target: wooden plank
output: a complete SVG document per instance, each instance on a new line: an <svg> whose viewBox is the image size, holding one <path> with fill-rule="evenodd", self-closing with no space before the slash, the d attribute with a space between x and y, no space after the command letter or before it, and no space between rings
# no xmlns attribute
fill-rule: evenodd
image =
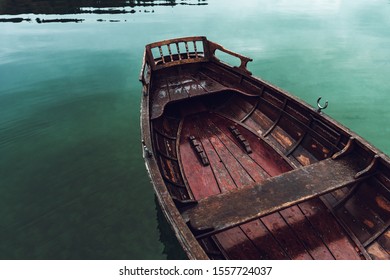
<svg viewBox="0 0 390 280"><path fill-rule="evenodd" d="M291 155L294 158L303 166L307 166L314 163L318 161L315 157L304 148L300 145L299 145Z"/></svg>
<svg viewBox="0 0 390 280"><path fill-rule="evenodd" d="M367 231L370 235L375 234L379 229L383 227L384 222L367 202L376 198L372 196L376 194L371 189L371 193L361 192L362 186L357 191L354 196L349 199L345 204L345 209L349 211L354 218L360 220L365 227Z"/></svg>
<svg viewBox="0 0 390 280"><path fill-rule="evenodd" d="M307 250L303 244L297 237L283 218L279 213L275 213L261 218L261 219L264 224L273 235L280 245L286 252L290 258L300 260L309 260L314 259Z"/></svg>
<svg viewBox="0 0 390 280"><path fill-rule="evenodd" d="M279 238L288 236L288 244L283 244L283 249L279 244L280 240L275 240L272 233L258 220L243 224L240 227L246 235L256 247L263 259L289 259L288 255L283 250L286 246L292 252L295 250L301 252L297 254L297 258L307 259L311 259L310 255L308 254L293 234L286 223L281 219L279 214L273 214L266 218L275 232L275 225L278 224L279 228L288 229L282 236L278 235ZM257 163L238 146L235 139L228 128L232 122L216 115L210 115L210 117L204 121L207 125L205 126L209 137L216 136L223 143L226 148L234 157L238 161L242 167L256 182L260 182L269 177ZM258 141L257 137L249 132L248 136L252 143ZM233 251L229 250L228 254L235 256L238 252L235 246ZM241 235L240 231L235 230L230 233ZM237 185L238 188L247 187L249 185ZM220 233L216 234L218 240L221 239ZM225 244L226 240L222 239L220 243ZM243 236L233 237L241 240ZM261 152L264 148L254 151L255 152ZM243 179L247 180L244 172ZM240 131L245 130L241 126ZM220 177L219 170L217 177ZM269 160L266 164L270 165ZM222 188L221 183L219 188Z"/></svg>
<svg viewBox="0 0 390 280"><path fill-rule="evenodd" d="M234 124L226 121L222 123L218 121L220 119L215 115L213 115L213 119L207 122L209 128L220 140L224 144L226 148L236 159L246 171L255 182L260 182L269 176L244 150L240 147L238 142L231 133L227 127L231 124ZM244 129L240 128L240 132Z"/></svg>
<svg viewBox="0 0 390 280"><path fill-rule="evenodd" d="M220 108L219 112L224 115L226 115L233 119L240 120L246 116L247 112L242 109L243 108L237 105L239 104L236 104L236 98L231 98L224 106Z"/></svg>
<svg viewBox="0 0 390 280"><path fill-rule="evenodd" d="M390 257L390 228L382 234L381 237L378 238L378 242L386 251L388 255L389 253L389 259Z"/></svg>
<svg viewBox="0 0 390 280"><path fill-rule="evenodd" d="M272 125L272 120L267 117L269 116L265 115L261 110L255 109L256 110L252 113L250 117L246 119L244 123L250 127L254 130L260 135L263 135ZM260 107L260 105L257 106Z"/></svg>
<svg viewBox="0 0 390 280"><path fill-rule="evenodd" d="M230 229L229 229L219 233L216 235L217 239L220 244L224 249L230 259L240 260L255 259L261 259L262 257L261 253L257 249L251 241L242 231L240 227L235 227Z"/></svg>
<svg viewBox="0 0 390 280"><path fill-rule="evenodd" d="M219 194L220 192L218 185L214 177L213 172L210 166L203 166L198 159L192 148L188 139L189 135L195 135L198 139L202 139L199 134L199 129L196 125L197 121L195 117L190 116L185 118L183 122L179 145L180 145L179 152L180 150L180 159L184 175L190 187L195 199L199 200L200 199L207 197L211 195Z"/></svg>
<svg viewBox="0 0 390 280"><path fill-rule="evenodd" d="M204 131L204 126L199 125L200 119L188 117L182 130L182 142L180 148L182 156L182 161L186 176L195 198L199 199L221 192L225 192L237 188L232 178L209 139L210 135ZM258 258L261 256L256 248L239 227L237 227L214 235L217 241L229 259L239 259ZM210 166L206 167L194 166L187 153L194 154L189 150L185 140L186 136L195 133L201 142L210 161Z"/></svg>
<svg viewBox="0 0 390 280"><path fill-rule="evenodd" d="M213 228L215 232L235 226L268 214L274 212L281 210L298 203L313 198L355 182L354 175L359 171L352 160L346 157L339 160L326 159L320 162L267 179L262 184L257 184L250 188L245 188L241 190L234 190L230 192L206 198L199 201L197 205L192 208L187 210L184 215L194 229L200 230Z"/></svg>
<svg viewBox="0 0 390 280"><path fill-rule="evenodd" d="M182 83L183 79L185 82L185 77L181 76L180 76L173 78L169 78L167 79L167 83L170 100L171 101L173 101L187 98L189 95Z"/></svg>
<svg viewBox="0 0 390 280"><path fill-rule="evenodd" d="M248 140L253 152L249 155L268 175L273 176L280 175L280 174L291 170L291 168L287 162L270 146L264 141L258 137L253 133L244 127L236 126L240 129L240 133ZM233 124L230 120L220 117L217 115L213 118L213 122L216 123L219 128L227 131L229 126Z"/></svg>
<svg viewBox="0 0 390 280"><path fill-rule="evenodd" d="M373 260L390 260L390 256L388 252L386 252L381 245L376 242L375 242L367 248L367 252L369 253Z"/></svg>
<svg viewBox="0 0 390 280"><path fill-rule="evenodd" d="M184 88L188 93L190 97L198 96L207 93L207 90L195 79L192 76L188 75L183 75L182 79L181 80L182 85Z"/></svg>
<svg viewBox="0 0 390 280"><path fill-rule="evenodd" d="M283 151L287 151L295 144L295 140L288 134L282 129L278 126L272 130L271 134L278 143L283 147Z"/></svg>
<svg viewBox="0 0 390 280"><path fill-rule="evenodd" d="M226 192L230 190L236 189L236 186L233 180L225 166L212 145L208 139L203 139L202 142L203 145L206 153L209 159L211 168L213 172L221 192ZM206 188L209 186L203 186Z"/></svg>
<svg viewBox="0 0 390 280"><path fill-rule="evenodd" d="M359 194L368 205L376 214L380 218L384 221L390 219L390 193L385 193L383 187L375 178L370 180L366 180L359 189L358 196Z"/></svg>
<svg viewBox="0 0 390 280"><path fill-rule="evenodd" d="M244 233L251 239L253 243L260 252L261 254L261 259L278 260L290 259L290 258L281 245L275 238L273 234L265 226L261 220L258 219L253 221L246 223L240 226Z"/></svg>
<svg viewBox="0 0 390 280"><path fill-rule="evenodd" d="M296 205L280 211L280 213L286 222L290 225L291 229L295 232L296 236L304 243L306 248L310 254L314 259L327 260L331 260L335 258L331 253L328 248L320 237L318 233L310 223L299 207Z"/></svg>
<svg viewBox="0 0 390 280"><path fill-rule="evenodd" d="M210 136L209 140L218 154L222 161L225 166L228 170L237 187L240 187L252 184L254 181L248 173L231 153L227 150L225 146L220 140L217 136Z"/></svg>
<svg viewBox="0 0 390 280"><path fill-rule="evenodd" d="M225 89L226 89L226 87L209 77L208 75L204 73L199 71L199 72L194 73L193 72L192 77L197 80L204 89L209 92L221 91Z"/></svg>
<svg viewBox="0 0 390 280"><path fill-rule="evenodd" d="M343 207L338 208L335 212L337 216L345 225L357 238L361 243L362 243L369 239L372 235L368 232L367 227L360 219L351 214L349 210L344 207L346 206L341 206ZM350 206L353 207L353 205Z"/></svg>
<svg viewBox="0 0 390 280"><path fill-rule="evenodd" d="M301 203L299 207L305 215L322 239L331 252L335 259L345 259L349 260L356 259L361 259L361 258L357 251L356 246L348 237L346 233L343 229L339 223L337 223L334 217L327 209L323 203L318 199L312 199L312 200Z"/></svg>
<svg viewBox="0 0 390 280"><path fill-rule="evenodd" d="M242 168L246 170L254 180L261 181L267 176L257 164L242 150L234 142L234 138L230 137L230 132L227 128L228 124L225 119L220 118L217 115L203 114L203 118L197 120L198 135L202 135L201 141L210 161L210 166L212 169L216 180L221 191L226 192L243 186L237 186L234 182L228 170L225 166L209 139L218 135L217 138L236 159L241 164ZM229 229L226 231L216 234L215 238L223 249L228 258L237 259L259 257L263 259L289 259L289 258L275 239L270 231L259 221L257 222L252 222L244 224L237 228ZM248 181L248 173L240 173L233 174L237 181L237 176L244 176L241 180ZM247 254L251 255L242 254L242 246L244 246ZM274 221L275 217L271 217L267 220ZM292 245L298 241L290 241ZM288 228L285 223L281 226ZM203 188L209 188L206 184ZM259 140L253 136L255 141Z"/></svg>

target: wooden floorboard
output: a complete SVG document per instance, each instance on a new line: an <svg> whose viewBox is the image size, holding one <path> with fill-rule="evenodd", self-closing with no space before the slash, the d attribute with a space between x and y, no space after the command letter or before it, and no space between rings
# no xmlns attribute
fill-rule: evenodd
<svg viewBox="0 0 390 280"><path fill-rule="evenodd" d="M314 259L330 260L334 259L334 257L326 245L315 230L306 217L302 212L298 205L296 205L289 208L280 211L280 213L284 219L290 226L295 233L297 237L301 240L307 250Z"/></svg>
<svg viewBox="0 0 390 280"><path fill-rule="evenodd" d="M384 249L387 253L388 254L390 259L390 228L382 234L381 237L378 238L378 242Z"/></svg>
<svg viewBox="0 0 390 280"><path fill-rule="evenodd" d="M211 78L207 74L200 71L201 72L194 73L192 74L195 79L199 81L200 81L201 85L209 92L222 90L226 87L215 80Z"/></svg>
<svg viewBox="0 0 390 280"><path fill-rule="evenodd" d="M335 259L347 259L351 260L356 259L361 259L358 253L354 243L349 239L345 232L332 215L326 208L322 202L318 199L315 199L302 203L299 206L305 215L318 233L321 235L323 240L331 252Z"/></svg>
<svg viewBox="0 0 390 280"><path fill-rule="evenodd" d="M259 251L263 259L280 260L291 259L285 251L285 250L281 245L264 225L260 219L255 220L245 224L241 225L241 228L246 235L250 238Z"/></svg>
<svg viewBox="0 0 390 280"><path fill-rule="evenodd" d="M208 139L202 139L202 143L210 162L210 166L213 172L213 174L216 180L218 185L221 192L225 192L236 188L236 186L229 172L226 167L223 163L218 154L211 143Z"/></svg>
<svg viewBox="0 0 390 280"><path fill-rule="evenodd" d="M211 119L207 123L212 133L218 137L220 141L224 144L226 148L232 155L240 164L245 171L249 174L253 181L258 182L262 181L269 176L260 165L255 162L239 145L238 141L234 137L227 127L228 123L225 122L225 126L218 126L218 123L214 123Z"/></svg>
<svg viewBox="0 0 390 280"><path fill-rule="evenodd" d="M240 132L248 141L252 148L253 153L248 155L270 176L275 176L288 171L292 169L286 161L280 157L280 155L276 152L267 144L262 140L251 132L246 129L242 127L240 130ZM227 133L228 127L234 123L228 120L228 119L215 115L212 120L218 127L219 129L223 130Z"/></svg>
<svg viewBox="0 0 390 280"><path fill-rule="evenodd" d="M264 224L272 234L274 237L286 252L290 258L300 260L309 260L313 258L306 249L302 243L293 232L289 226L279 213L274 213L274 214L266 216L261 219Z"/></svg>
<svg viewBox="0 0 390 280"><path fill-rule="evenodd" d="M189 97L189 94L181 82L183 79L184 78L179 79L175 79L169 78L171 79L167 79L166 82L168 86L168 90L171 102L172 101L183 99Z"/></svg>
<svg viewBox="0 0 390 280"><path fill-rule="evenodd" d="M226 148L224 144L220 140L217 136L210 136L209 140L218 154L223 163L227 169L233 180L237 188L249 185L253 183L254 181L248 173L230 152Z"/></svg>
<svg viewBox="0 0 390 280"><path fill-rule="evenodd" d="M256 139L250 142L255 152L249 155L245 153L229 133L227 120L219 116L205 113L196 117L188 116L184 119L180 139L180 154L183 171L194 196L197 200L223 192L261 180L268 175L275 176L290 170L290 166L283 160L270 166L269 162L275 158L276 153L268 147L254 135L245 129L240 129L241 133L250 139ZM360 259L358 255L343 231L330 214L326 215L313 209L311 202L306 202L301 205L275 213L216 234L215 238L228 256L233 259L246 259L250 258L271 259L330 259L335 258ZM203 166L200 162L187 139L191 135L196 136L201 142L210 162L210 166ZM336 228L336 232L329 232L329 225ZM324 205L316 205L319 210ZM323 208L321 212L327 211Z"/></svg>
<svg viewBox="0 0 390 280"><path fill-rule="evenodd" d="M180 150L183 167L186 174L187 181L192 188L192 192L197 200L223 191L227 191L237 187L214 147L208 138L211 136L204 132L200 123L196 118L188 117L183 124L180 143ZM239 227L237 227L215 235L215 237L229 258L236 259L261 258L262 256L252 242ZM197 137L202 144L210 160L210 166L204 167L199 163L193 168L193 162L197 159L193 153L192 148L187 140L189 135L193 135Z"/></svg>
<svg viewBox="0 0 390 280"><path fill-rule="evenodd" d="M204 88L199 81L190 75L188 74L184 75L183 74L183 78L181 81L182 85L184 88L188 93L190 97L193 97L202 95L208 92L208 91L205 86Z"/></svg>
<svg viewBox="0 0 390 280"><path fill-rule="evenodd" d="M219 243L223 248L225 252L226 252L230 259L239 259L244 260L253 259L253 260L263 258L260 252L249 238L243 232L240 227L235 227L217 234L216 237Z"/></svg>
<svg viewBox="0 0 390 280"><path fill-rule="evenodd" d="M199 160L190 144L189 140L189 136L192 135L199 138L198 131L192 127L196 123L196 119L189 117L184 120L180 137L180 158L183 170L184 175L190 187L195 199L197 200L216 194L220 193L218 185L214 178L213 172L210 166L203 166Z"/></svg>

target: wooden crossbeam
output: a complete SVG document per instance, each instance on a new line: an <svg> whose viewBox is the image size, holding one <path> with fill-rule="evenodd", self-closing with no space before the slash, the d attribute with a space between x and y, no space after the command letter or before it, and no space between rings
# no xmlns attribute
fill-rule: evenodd
<svg viewBox="0 0 390 280"><path fill-rule="evenodd" d="M199 233L198 237L203 237L244 223L302 202L322 195L356 182L363 178L354 178L360 169L353 157L347 156L337 160L326 159L308 166L303 167L265 180L261 183L254 186L235 190L206 198L198 201L196 205L183 212L183 216L195 233Z"/></svg>

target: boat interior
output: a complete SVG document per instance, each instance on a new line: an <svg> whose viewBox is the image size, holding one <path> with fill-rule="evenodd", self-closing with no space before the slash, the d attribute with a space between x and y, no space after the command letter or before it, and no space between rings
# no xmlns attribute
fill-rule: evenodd
<svg viewBox="0 0 390 280"><path fill-rule="evenodd" d="M210 259L390 259L390 175L388 163L377 153L349 131L275 87L259 79L254 79L239 68L230 68L220 63L201 61L197 63L182 64L153 70L149 92L150 98L150 123L154 156L165 184L178 210ZM170 54L161 60L175 60L175 55ZM202 53L192 52L192 56L196 57Z"/></svg>

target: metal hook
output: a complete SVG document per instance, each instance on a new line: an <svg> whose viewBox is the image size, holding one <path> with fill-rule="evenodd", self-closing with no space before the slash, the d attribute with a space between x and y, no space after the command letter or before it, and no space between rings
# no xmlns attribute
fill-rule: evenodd
<svg viewBox="0 0 390 280"><path fill-rule="evenodd" d="M322 98L323 97L319 97L317 100L317 108L318 106L317 112L319 112L320 114L321 110L322 110L327 108L328 106L328 101L326 101L324 106L322 106L320 105L320 101Z"/></svg>

